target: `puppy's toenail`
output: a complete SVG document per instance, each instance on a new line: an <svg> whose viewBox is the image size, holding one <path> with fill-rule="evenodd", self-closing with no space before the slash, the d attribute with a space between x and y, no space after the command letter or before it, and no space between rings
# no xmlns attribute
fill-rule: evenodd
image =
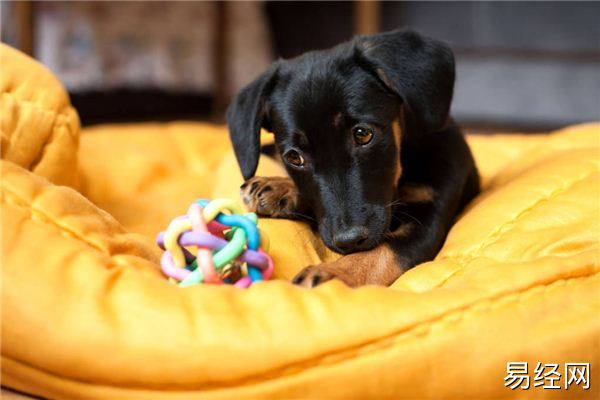
<svg viewBox="0 0 600 400"><path fill-rule="evenodd" d="M296 276L292 281L293 284L298 284L302 282L306 275L306 273L302 273L302 274Z"/></svg>
<svg viewBox="0 0 600 400"><path fill-rule="evenodd" d="M257 194L259 197L263 194L267 192L272 191L272 187L268 185L265 186L265 187L260 190Z"/></svg>
<svg viewBox="0 0 600 400"><path fill-rule="evenodd" d="M312 287L314 287L318 285L321 281L321 276L317 275L313 276L311 286Z"/></svg>
<svg viewBox="0 0 600 400"><path fill-rule="evenodd" d="M264 199L260 199L259 202L259 206L263 208L266 208L267 204L266 200Z"/></svg>

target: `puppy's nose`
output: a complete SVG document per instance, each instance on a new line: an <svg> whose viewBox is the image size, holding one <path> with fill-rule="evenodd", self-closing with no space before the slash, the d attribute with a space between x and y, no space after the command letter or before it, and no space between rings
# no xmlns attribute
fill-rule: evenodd
<svg viewBox="0 0 600 400"><path fill-rule="evenodd" d="M333 239L335 246L344 252L350 252L359 249L366 241L368 237L369 233L368 227L360 226L355 226L338 233L334 235Z"/></svg>

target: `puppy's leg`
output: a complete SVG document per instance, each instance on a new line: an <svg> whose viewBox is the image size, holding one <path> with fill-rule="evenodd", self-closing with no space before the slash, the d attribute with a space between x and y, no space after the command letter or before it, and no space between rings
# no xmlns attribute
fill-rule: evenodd
<svg viewBox="0 0 600 400"><path fill-rule="evenodd" d="M298 191L292 180L287 177L253 177L244 183L241 187L241 196L242 200L249 210L256 213L261 216L283 218L297 218L299 211L303 209Z"/></svg>
<svg viewBox="0 0 600 400"><path fill-rule="evenodd" d="M388 286L394 282L406 269L400 259L390 247L388 244L382 244L373 249L368 251L355 253L341 257L337 261L306 267L293 279L293 283L310 288L316 286L321 283L333 279L337 279L342 281L350 287L356 287L369 284Z"/></svg>
<svg viewBox="0 0 600 400"><path fill-rule="evenodd" d="M409 269L421 262L431 259L437 250L439 239L435 239L437 227L420 225L413 222L404 222L392 232L386 234L384 242L371 250L346 255L333 262L310 266L304 269L293 279L293 283L306 287L313 287L323 282L333 279L340 280L350 287L356 287L368 284L386 286L390 285L401 275Z"/></svg>

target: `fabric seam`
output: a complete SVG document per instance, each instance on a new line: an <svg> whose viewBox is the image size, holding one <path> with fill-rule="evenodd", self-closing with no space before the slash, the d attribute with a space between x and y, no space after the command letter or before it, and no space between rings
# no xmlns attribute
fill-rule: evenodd
<svg viewBox="0 0 600 400"><path fill-rule="evenodd" d="M46 223L69 235L81 243L85 244L102 254L106 255L115 266L119 266L123 264L117 262L112 258L123 256L131 256L144 258L138 255L125 253L118 253L112 254L108 249L104 250L86 239L85 237L69 229L58 222L58 221L39 209L35 207L13 191L8 188L3 182L1 188L10 196L12 196L28 206L27 207L18 204L13 200L12 202L7 196L7 200L11 202L13 206L29 211L29 220L33 220L33 212L37 213L43 216ZM137 265L129 263L126 257L120 259L128 266L135 269ZM145 259L147 261L152 263L152 261Z"/></svg>
<svg viewBox="0 0 600 400"><path fill-rule="evenodd" d="M553 191L549 194L539 199L523 210L517 215L510 220L505 222L493 232L480 242L482 243L475 249L461 256L456 256L448 257L459 264L461 268L454 271L447 277L445 279L431 288L438 288L442 286L454 276L464 270L465 264L470 262L474 259L481 256L481 252L491 245L498 241L507 231L502 231L507 227L515 224L518 220L532 211L537 205L561 194L572 188L575 184L579 183L598 172L594 170L572 181L566 186Z"/></svg>
<svg viewBox="0 0 600 400"><path fill-rule="evenodd" d="M215 390L226 389L238 386L243 386L291 376L321 366L334 366L361 356L368 355L393 347L399 337L404 335L408 336L413 335L426 336L430 334L432 326L446 322L456 323L461 320L464 314L469 311L484 313L496 304L513 296L512 302L520 302L527 292L541 288L546 291L552 286L565 285L576 280L582 281L590 281L600 276L600 271L585 275L558 279L549 282L531 285L520 290L502 293L494 296L476 300L469 304L422 322L416 324L410 327L361 344L331 351L309 359L279 367L269 371L250 376L234 381L216 384L208 382L201 387L192 387L172 388L171 391L203 390ZM15 362L28 366L33 369L74 382L89 384L97 384L113 388L137 390L161 390L150 387L138 385L126 386L120 386L103 382L94 382L76 379L60 375L7 357ZM326 359L337 355L342 358L327 362ZM488 302L487 306L477 309L477 305ZM424 333L418 333L424 326L428 331ZM363 349L376 346L380 345L368 352ZM352 353L343 356L342 353ZM452 318L455 314L459 318ZM302 368L303 363L306 367Z"/></svg>

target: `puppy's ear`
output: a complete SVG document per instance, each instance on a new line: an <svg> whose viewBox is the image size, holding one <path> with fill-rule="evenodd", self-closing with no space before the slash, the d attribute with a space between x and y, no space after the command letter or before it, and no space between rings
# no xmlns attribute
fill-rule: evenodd
<svg viewBox="0 0 600 400"><path fill-rule="evenodd" d="M253 177L257 169L260 152L260 131L261 127L269 128L267 96L274 86L278 66L275 64L248 85L237 95L228 109L227 116L230 138L233 145L235 154L243 176L245 180Z"/></svg>
<svg viewBox="0 0 600 400"><path fill-rule="evenodd" d="M355 55L359 58L359 63L378 76L385 86L400 97L408 109L408 117L415 128L421 131L432 132L441 129L447 121L454 88L455 72L454 56L450 47L440 41L422 36L412 31L403 31L398 30L370 36L360 36L355 39Z"/></svg>

